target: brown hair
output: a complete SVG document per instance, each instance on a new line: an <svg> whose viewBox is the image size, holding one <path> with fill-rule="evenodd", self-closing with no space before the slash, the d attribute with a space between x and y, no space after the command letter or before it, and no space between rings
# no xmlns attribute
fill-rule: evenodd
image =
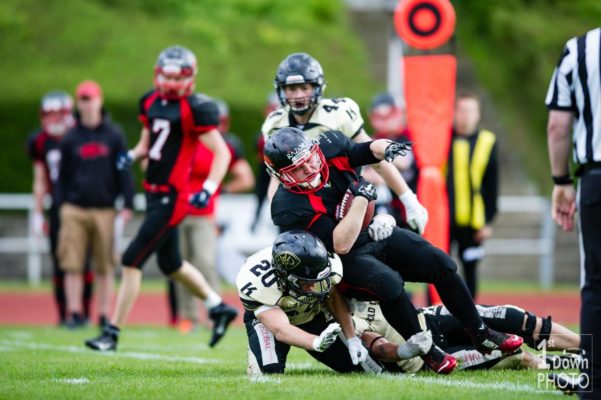
<svg viewBox="0 0 601 400"><path fill-rule="evenodd" d="M457 91L456 97L456 101L460 99L473 99L477 101L480 106L481 103L480 96L473 91L467 90L465 89L461 89Z"/></svg>

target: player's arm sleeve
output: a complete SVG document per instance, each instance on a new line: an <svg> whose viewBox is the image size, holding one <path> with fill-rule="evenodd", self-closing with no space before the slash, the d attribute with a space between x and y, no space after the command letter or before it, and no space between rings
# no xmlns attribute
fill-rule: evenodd
<svg viewBox="0 0 601 400"><path fill-rule="evenodd" d="M130 168L125 168L121 170L117 170L117 177L120 189L124 199L124 206L133 211L134 184L133 181L133 176ZM120 154L127 151L127 147L123 131L118 126L116 129L116 147L114 153L114 157L116 157ZM113 164L116 171L116 160L114 160Z"/></svg>
<svg viewBox="0 0 601 400"><path fill-rule="evenodd" d="M261 303L249 297L242 294L240 294L240 299L245 310L255 313L262 307L264 307L265 306ZM239 289L243 291L243 288Z"/></svg>
<svg viewBox="0 0 601 400"><path fill-rule="evenodd" d="M365 142L357 143L353 144L349 151L349 161L350 165L354 168L366 165L375 164L379 163L381 160L377 159L373 153L370 147L372 141Z"/></svg>
<svg viewBox="0 0 601 400"><path fill-rule="evenodd" d="M497 154L497 144L496 141L491 150L489 161L483 178L482 187L482 193L485 206L485 219L487 224L491 223L496 215L497 211L497 204L499 185L499 176Z"/></svg>
<svg viewBox="0 0 601 400"><path fill-rule="evenodd" d="M61 160L59 170L59 178L57 181L55 191L55 195L54 199L60 207L66 196L66 191L68 187L70 175L72 170L70 156L69 157L70 141L70 137L68 133L66 137L61 140L59 147L61 154Z"/></svg>
<svg viewBox="0 0 601 400"><path fill-rule="evenodd" d="M570 111L576 111L576 107L574 90L573 75L576 71L576 54L575 41L571 40L566 45L563 50L556 68L553 73L550 83L545 101L546 106L549 110Z"/></svg>
<svg viewBox="0 0 601 400"><path fill-rule="evenodd" d="M355 101L349 98L345 98L344 105L345 105L343 119L341 127L344 132L347 133L347 136L352 139L359 134L362 130L364 126L364 122L358 105Z"/></svg>
<svg viewBox="0 0 601 400"><path fill-rule="evenodd" d="M26 146L26 152L29 157L34 161L43 161L43 157L41 155L37 145L37 135L33 134L28 138Z"/></svg>
<svg viewBox="0 0 601 400"><path fill-rule="evenodd" d="M232 165L237 161L245 158L245 153L242 144L241 140L236 136L232 134L230 134L225 137L226 143L230 150L231 156L232 154L232 159L230 163Z"/></svg>
<svg viewBox="0 0 601 400"><path fill-rule="evenodd" d="M149 92L140 98L139 102L138 119L147 129L151 129L148 118L147 111L150 105L151 97L153 92Z"/></svg>
<svg viewBox="0 0 601 400"><path fill-rule="evenodd" d="M216 103L211 100L202 99L198 96L190 96L190 103L192 115L192 120L193 124L192 129L195 134L201 134L217 128L219 124L219 115Z"/></svg>

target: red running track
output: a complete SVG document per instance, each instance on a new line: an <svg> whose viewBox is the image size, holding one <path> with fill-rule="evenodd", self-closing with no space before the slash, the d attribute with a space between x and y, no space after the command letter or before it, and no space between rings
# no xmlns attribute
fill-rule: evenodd
<svg viewBox="0 0 601 400"><path fill-rule="evenodd" d="M528 310L540 316L552 315L554 320L563 324L570 324L577 325L579 321L580 298L578 293L520 294L513 293L511 294L482 294L479 300L481 304L493 305L512 304ZM0 325L26 325L35 326L56 324L57 316L53 300L50 293L24 293L13 292L9 293L0 293ZM128 320L128 324L135 325L167 325L169 320L166 295L159 293L146 293L141 295L135 304ZM223 295L225 301L243 310L239 299L234 293L228 293ZM414 300L418 305L423 304L423 297L416 296ZM234 323L242 325L242 313ZM98 321L93 312L92 322Z"/></svg>

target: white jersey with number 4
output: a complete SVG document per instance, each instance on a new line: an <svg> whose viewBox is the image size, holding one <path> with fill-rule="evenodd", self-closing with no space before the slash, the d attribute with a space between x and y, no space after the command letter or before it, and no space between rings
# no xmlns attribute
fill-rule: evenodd
<svg viewBox="0 0 601 400"><path fill-rule="evenodd" d="M271 246L261 250L249 257L238 273L236 283L241 301L245 309L256 314L271 307L278 307L286 313L291 324L298 325L311 321L325 306L319 303L307 304L303 303L291 296L284 294L279 287L272 263L272 250ZM330 260L331 264L330 278L332 285L338 284L342 278L342 264L338 256L334 255Z"/></svg>
<svg viewBox="0 0 601 400"><path fill-rule="evenodd" d="M351 139L357 135L363 127L364 123L363 119L360 113L359 107L356 102L349 98L337 98L335 99L322 99L318 104L312 114L308 122L304 126L292 125L301 129L311 138L315 138L325 131L338 130ZM263 125L261 130L265 140L277 130L282 128L291 126L290 120L291 118L289 106L277 109L268 115Z"/></svg>

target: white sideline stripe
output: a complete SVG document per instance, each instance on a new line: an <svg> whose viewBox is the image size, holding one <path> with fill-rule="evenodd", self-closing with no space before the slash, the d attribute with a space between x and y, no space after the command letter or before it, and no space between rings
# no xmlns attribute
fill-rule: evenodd
<svg viewBox="0 0 601 400"><path fill-rule="evenodd" d="M69 346L55 345L40 343L17 341L4 340L0 341L0 345L20 347L21 348L36 350L44 350L61 351L73 353L85 353L106 356L111 356L144 360L155 360L177 362L183 362L197 364L217 363L222 361L216 359L212 359L196 357L190 357L168 356L159 354L151 353L125 352L98 352L78 346Z"/></svg>
<svg viewBox="0 0 601 400"><path fill-rule="evenodd" d="M539 390L532 386L520 384L504 383L482 383L465 380L451 380L443 378L423 377L404 375L382 374L382 378L404 381L408 381L416 383L424 383L450 387L456 387L481 390L484 389L488 389L527 393L541 393L559 395L563 395L563 393L559 391L553 391Z"/></svg>
<svg viewBox="0 0 601 400"><path fill-rule="evenodd" d="M268 383L279 384L281 383L280 378L276 377L269 376L263 375L259 375L261 376L251 376L249 379L250 383Z"/></svg>
<svg viewBox="0 0 601 400"><path fill-rule="evenodd" d="M73 378L55 379L51 380L54 382L71 384L78 385L83 384L87 384L91 382L88 378L83 377L81 378Z"/></svg>

